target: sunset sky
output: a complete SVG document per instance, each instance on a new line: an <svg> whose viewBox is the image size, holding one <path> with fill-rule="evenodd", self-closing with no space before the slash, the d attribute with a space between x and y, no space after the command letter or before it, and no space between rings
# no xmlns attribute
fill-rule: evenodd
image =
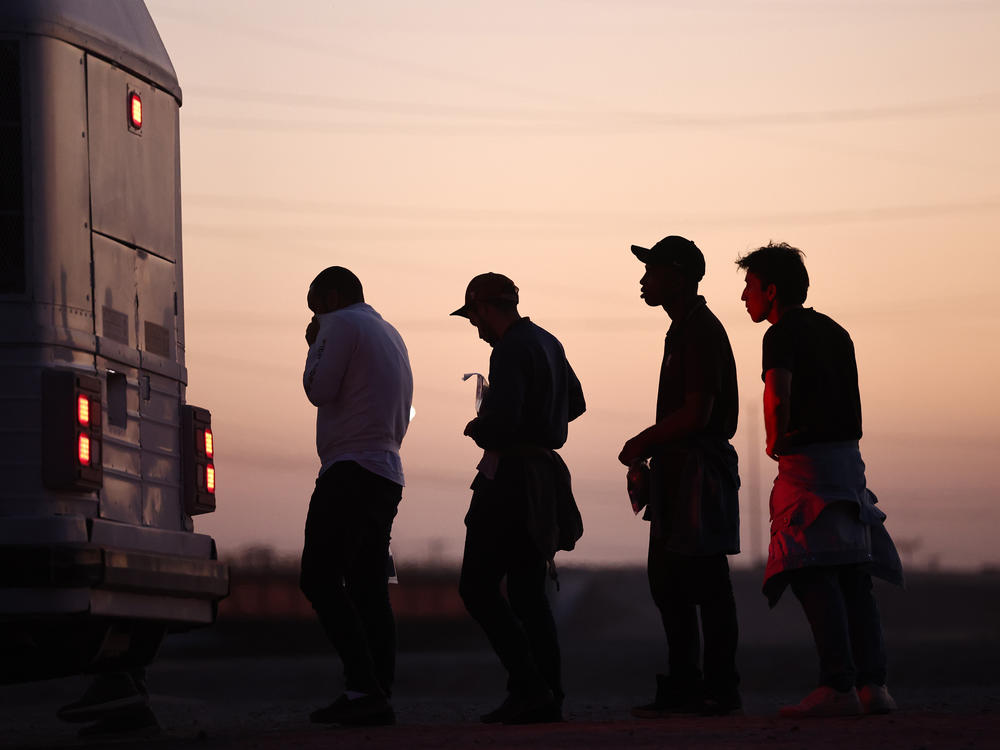
<svg viewBox="0 0 1000 750"><path fill-rule="evenodd" d="M573 425L564 451L586 528L582 541L562 563L643 563L647 526L632 516L617 455L624 441L652 422L666 314L639 299L640 266L628 249L676 233L696 241L708 260L701 291L730 334L740 374L741 422L734 443L741 457L744 552L734 565L762 558L766 543L766 500L776 467L763 453L759 346L765 327L751 323L739 299L744 281L733 260L770 239L801 247L812 279L808 302L850 330L859 356L868 479L907 563L967 568L999 564L1000 486L994 468L1000 458L1000 321L996 288L1000 271L1000 2L949 0L607 0L362 2L146 0L185 92L181 126L188 402L211 409L218 451L219 509L195 521L227 554L257 543L295 554L318 465L314 441L315 412L301 390L307 286L318 270L333 264L350 267L363 281L367 299L404 336L414 369L416 414L402 450L407 483L391 546L400 562L458 561L478 448L460 433L473 414L474 387L461 374L488 369L489 350L466 321L450 317L473 274L504 272L521 288L521 311L560 338L584 386L589 411Z"/></svg>

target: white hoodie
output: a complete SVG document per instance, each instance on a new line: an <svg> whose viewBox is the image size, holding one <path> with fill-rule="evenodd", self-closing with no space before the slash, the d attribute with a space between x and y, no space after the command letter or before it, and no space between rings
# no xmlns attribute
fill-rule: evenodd
<svg viewBox="0 0 1000 750"><path fill-rule="evenodd" d="M408 426L412 399L413 381L406 347L398 332L368 304L359 303L318 316L320 325L316 339L308 352L303 379L306 396L317 408L317 450L322 463L321 474L335 462L351 460L379 475L403 485L403 476L399 448Z"/></svg>

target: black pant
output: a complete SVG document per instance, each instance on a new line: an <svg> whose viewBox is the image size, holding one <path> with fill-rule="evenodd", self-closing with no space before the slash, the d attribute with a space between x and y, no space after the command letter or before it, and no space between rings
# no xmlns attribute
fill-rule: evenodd
<svg viewBox="0 0 1000 750"><path fill-rule="evenodd" d="M516 498L503 497L493 482L482 482L485 486L475 491L466 521L467 531L459 589L467 610L482 628L509 675L508 690L516 694L536 694L548 687L560 701L563 696L561 677L561 658L556 627L545 589L547 562L538 550L517 510ZM507 599L502 595L500 585L506 576Z"/></svg>
<svg viewBox="0 0 1000 750"><path fill-rule="evenodd" d="M738 625L735 602L726 555L698 556L679 555L664 549L661 541L651 536L648 555L648 578L653 599L660 612L668 644L670 678L679 689L689 690L696 694L703 689L707 697L729 698L738 690L739 678L735 662L738 637ZM697 606L701 608L701 634L704 639L704 684L699 666L700 646Z"/></svg>
<svg viewBox="0 0 1000 750"><path fill-rule="evenodd" d="M346 689L372 694L390 694L395 672L396 628L388 593L387 570L390 532L401 496L401 486L377 475L352 462L341 462L333 465L318 478L307 515L301 571L300 587L313 606L328 637L343 661Z"/></svg>
<svg viewBox="0 0 1000 750"><path fill-rule="evenodd" d="M884 685L886 680L886 652L878 608L872 592L872 579L861 565L844 565L805 568L787 573L793 592L801 603L811 627L820 661L820 684L844 691L867 684Z"/></svg>

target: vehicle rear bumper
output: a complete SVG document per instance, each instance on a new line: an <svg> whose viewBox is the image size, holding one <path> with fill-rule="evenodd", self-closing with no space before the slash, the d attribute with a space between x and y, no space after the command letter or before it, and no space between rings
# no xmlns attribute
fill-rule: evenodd
<svg viewBox="0 0 1000 750"><path fill-rule="evenodd" d="M229 567L217 560L214 542L204 535L133 527L97 519L70 518L22 519L8 517L0 519L0 621L28 616L89 613L94 615L160 620L178 625L208 624L214 621L217 602L229 593Z"/></svg>

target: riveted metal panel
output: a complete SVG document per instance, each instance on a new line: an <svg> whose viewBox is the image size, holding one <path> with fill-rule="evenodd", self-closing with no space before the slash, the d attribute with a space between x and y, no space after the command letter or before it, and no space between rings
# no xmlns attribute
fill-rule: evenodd
<svg viewBox="0 0 1000 750"><path fill-rule="evenodd" d="M101 356L132 367L139 366L137 313L136 308L136 254L133 249L99 235L93 236L95 317L98 351Z"/></svg>
<svg viewBox="0 0 1000 750"><path fill-rule="evenodd" d="M183 521L181 487L180 428L180 384L175 380L149 373L150 384L149 399L141 402L142 418L141 425L143 496L143 521L145 525L166 529L183 529Z"/></svg>
<svg viewBox="0 0 1000 750"><path fill-rule="evenodd" d="M120 361L98 357L98 368L106 377L109 370L125 377L125 424L117 424L106 418L104 424L103 448L104 452L104 486L101 492L99 510L100 517L130 523L140 523L142 516L142 464L140 390L141 375L136 367L123 365Z"/></svg>
<svg viewBox="0 0 1000 750"><path fill-rule="evenodd" d="M26 238L30 304L35 323L44 331L32 332L42 338L76 346L85 342L92 353L94 329L90 277L89 176L86 129L86 99L83 52L65 43L42 37L27 37L21 41L24 88L23 99L24 121L32 125L25 130L26 199L25 204Z"/></svg>
<svg viewBox="0 0 1000 750"><path fill-rule="evenodd" d="M171 260L176 260L178 239L176 220L179 197L178 166L178 108L176 100L157 88L95 57L87 55L88 124L89 128L93 226L97 232ZM129 129L129 94L135 92L142 98L143 122L140 132Z"/></svg>
<svg viewBox="0 0 1000 750"><path fill-rule="evenodd" d="M143 369L176 379L181 379L181 368L177 361L178 350L176 336L175 294L178 288L178 268L176 264L140 250L136 255L136 273L139 344Z"/></svg>
<svg viewBox="0 0 1000 750"><path fill-rule="evenodd" d="M100 517L112 520L136 524L140 524L142 517L142 494L140 481L129 472L109 471L106 467L103 476L103 486L99 509Z"/></svg>

